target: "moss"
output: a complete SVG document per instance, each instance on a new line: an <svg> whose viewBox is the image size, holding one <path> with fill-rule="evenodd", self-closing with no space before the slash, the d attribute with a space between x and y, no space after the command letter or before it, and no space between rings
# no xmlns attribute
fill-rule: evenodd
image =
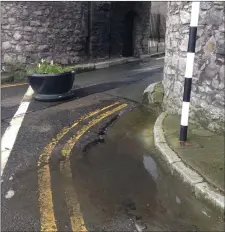
<svg viewBox="0 0 225 232"><path fill-rule="evenodd" d="M153 101L153 103L162 103L163 101L164 94L164 90L163 87L162 82L160 82L156 84L152 93L152 96L151 97Z"/></svg>

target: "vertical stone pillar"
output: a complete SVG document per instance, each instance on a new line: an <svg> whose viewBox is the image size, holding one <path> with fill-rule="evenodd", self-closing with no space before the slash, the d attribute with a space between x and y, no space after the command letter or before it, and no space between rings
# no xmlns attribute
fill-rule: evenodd
<svg viewBox="0 0 225 232"><path fill-rule="evenodd" d="M190 113L190 121L208 128L213 131L221 132L224 131L224 108L225 104L224 95L224 70L225 64L224 60L225 50L225 31L224 29L225 21L224 17L225 13L225 2L201 2L200 9L199 24L197 36L196 51L192 87ZM166 28L166 38L165 45L166 47L163 86L164 86L164 108L170 113L177 114L181 113L182 98L186 60L189 27L190 21L191 2L168 2L168 6Z"/></svg>

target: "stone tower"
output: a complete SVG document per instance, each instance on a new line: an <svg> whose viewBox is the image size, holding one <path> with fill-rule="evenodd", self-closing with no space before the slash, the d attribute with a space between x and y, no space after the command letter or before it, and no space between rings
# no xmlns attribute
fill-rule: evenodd
<svg viewBox="0 0 225 232"><path fill-rule="evenodd" d="M191 100L190 117L190 121L201 125L208 128L213 131L222 132L224 131L224 109L225 105L224 94L224 71L225 65L224 61L225 55L225 22L224 18L225 12L225 2L200 2L200 8L199 25L198 27L196 49L194 72L192 86ZM181 113L181 108L183 95L184 77L186 62L186 57L190 20L191 2L168 2L167 21L165 62L163 83L164 89L164 106L169 113Z"/></svg>

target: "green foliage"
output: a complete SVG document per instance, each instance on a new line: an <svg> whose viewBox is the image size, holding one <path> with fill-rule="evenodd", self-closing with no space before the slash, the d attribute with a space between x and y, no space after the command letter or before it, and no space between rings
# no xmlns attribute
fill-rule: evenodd
<svg viewBox="0 0 225 232"><path fill-rule="evenodd" d="M45 59L44 61L42 58L41 63L37 64L37 66L35 67L27 68L26 71L28 75L39 74L58 74L68 72L70 72L76 69L76 67L72 66L64 67L58 64L53 64L53 62L52 60L49 64Z"/></svg>

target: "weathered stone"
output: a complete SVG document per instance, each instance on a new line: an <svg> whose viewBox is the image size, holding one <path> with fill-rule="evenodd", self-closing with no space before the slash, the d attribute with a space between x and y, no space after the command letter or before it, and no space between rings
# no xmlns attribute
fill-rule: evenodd
<svg viewBox="0 0 225 232"><path fill-rule="evenodd" d="M39 43L43 43L44 39L45 39L45 35L43 34L37 34L34 36L34 40Z"/></svg>
<svg viewBox="0 0 225 232"><path fill-rule="evenodd" d="M167 68L167 73L168 75L172 75L176 73L176 70L170 67Z"/></svg>
<svg viewBox="0 0 225 232"><path fill-rule="evenodd" d="M47 28L42 28L38 29L39 34L40 33L43 33L48 32L49 29Z"/></svg>
<svg viewBox="0 0 225 232"><path fill-rule="evenodd" d="M28 45L28 42L26 41L32 41L33 37L32 35L26 35L24 36L23 37L25 41L23 42L27 42Z"/></svg>
<svg viewBox="0 0 225 232"><path fill-rule="evenodd" d="M23 30L26 31L31 32L35 29L29 26L25 26Z"/></svg>
<svg viewBox="0 0 225 232"><path fill-rule="evenodd" d="M225 52L224 25L224 14L225 16L224 8L220 7L225 3L214 4L213 2L200 2L200 11L198 35L193 76L192 81L191 109L190 114L190 120L195 123L211 129L220 131L225 129L220 125L224 125L224 117L220 116L224 114L224 107L225 103L224 96L224 56ZM181 113L181 108L183 88L184 72L186 64L185 58L187 54L188 34L188 30L184 24L190 21L190 8L184 6L186 5L175 2L169 5L167 25L166 39L165 43L166 51L163 86L165 91L164 100L165 109L170 113ZM177 8L180 8L180 22L177 21L178 16ZM179 31L179 35L174 34L176 30ZM179 50L177 52L176 43ZM211 122L210 127L208 122Z"/></svg>
<svg viewBox="0 0 225 232"><path fill-rule="evenodd" d="M214 5L215 9L219 10L223 10L225 6L224 2L214 2Z"/></svg>
<svg viewBox="0 0 225 232"><path fill-rule="evenodd" d="M13 36L13 38L17 41L21 39L22 35L18 32L16 32Z"/></svg>
<svg viewBox="0 0 225 232"><path fill-rule="evenodd" d="M68 58L64 57L60 59L60 63L65 65L69 64Z"/></svg>
<svg viewBox="0 0 225 232"><path fill-rule="evenodd" d="M41 26L41 25L40 21L31 21L30 24L32 26Z"/></svg>
<svg viewBox="0 0 225 232"><path fill-rule="evenodd" d="M185 24L190 23L190 13L185 10L186 11L180 11L180 19L182 24Z"/></svg>
<svg viewBox="0 0 225 232"><path fill-rule="evenodd" d="M2 48L3 50L7 50L11 48L11 45L9 41L4 42L2 44Z"/></svg>
<svg viewBox="0 0 225 232"><path fill-rule="evenodd" d="M218 89L221 89L219 90L224 89L224 83L221 82L218 87Z"/></svg>
<svg viewBox="0 0 225 232"><path fill-rule="evenodd" d="M16 19L14 18L8 18L9 25L10 24L14 24L16 21Z"/></svg>
<svg viewBox="0 0 225 232"><path fill-rule="evenodd" d="M3 59L4 63L9 64L15 64L16 60L16 56L12 54L6 54L8 53L4 54L4 55Z"/></svg>
<svg viewBox="0 0 225 232"><path fill-rule="evenodd" d="M219 75L222 81L223 80L224 82L225 74L225 65L222 65L220 68Z"/></svg>
<svg viewBox="0 0 225 232"><path fill-rule="evenodd" d="M225 31L225 25L221 24L223 25L220 25L218 29L220 31L218 32L224 33Z"/></svg>
<svg viewBox="0 0 225 232"><path fill-rule="evenodd" d="M23 14L22 12L23 16L28 16L29 14L29 12L25 9L23 9Z"/></svg>
<svg viewBox="0 0 225 232"><path fill-rule="evenodd" d="M15 49L17 52L21 52L22 51L22 47L21 46L17 44Z"/></svg>
<svg viewBox="0 0 225 232"><path fill-rule="evenodd" d="M2 23L1 28L5 30L6 30L10 29L10 25L3 25Z"/></svg>
<svg viewBox="0 0 225 232"><path fill-rule="evenodd" d="M212 3L210 2L201 2L200 7L201 10L209 10L211 7Z"/></svg>
<svg viewBox="0 0 225 232"><path fill-rule="evenodd" d="M26 63L26 57L22 56L23 55L19 55L17 58L17 61L22 64Z"/></svg>
<svg viewBox="0 0 225 232"><path fill-rule="evenodd" d="M41 52L48 51L49 47L48 45L39 45L37 48L37 50Z"/></svg>
<svg viewBox="0 0 225 232"><path fill-rule="evenodd" d="M154 83L148 86L145 90L143 94L143 98L142 101L144 104L161 103L162 103L163 99L164 92L162 82L157 82L155 83Z"/></svg>
<svg viewBox="0 0 225 232"><path fill-rule="evenodd" d="M2 27L5 31L2 37L2 42L10 42L11 45L10 52L23 56L27 51L27 62L31 61L30 56L31 51L33 55L50 51L55 53L50 55L66 57L70 62L86 59L88 51L90 58L106 58L109 54L109 23L112 23L111 32L111 48L112 56L119 56L122 54L124 43L121 37L125 26L123 20L128 12L132 11L136 12L139 16L138 20L134 20L134 43L133 54L139 56L143 54L147 54L148 50L146 45L149 37L150 13L150 2L131 3L125 2L119 2L115 3L109 2L94 2L91 9L92 21L92 29L90 32L90 43L87 47L86 41L88 34L87 26L88 20L87 16L88 2L64 2L54 3L26 2L10 3L10 6L3 2L1 6L2 10L1 21ZM76 57L71 53L77 51ZM90 52L85 48L90 47ZM178 15L177 24L179 21L179 13ZM103 4L105 7L98 7ZM5 48L2 53L6 53ZM49 47L42 47L44 45ZM110 15L112 16L110 21Z"/></svg>
<svg viewBox="0 0 225 232"><path fill-rule="evenodd" d="M43 15L42 14L42 11L34 11L33 14L39 16Z"/></svg>
<svg viewBox="0 0 225 232"><path fill-rule="evenodd" d="M219 85L219 81L217 79L213 79L212 83L212 87L216 89L217 89Z"/></svg>
<svg viewBox="0 0 225 232"><path fill-rule="evenodd" d="M179 50L181 51L185 51L186 53L188 46L188 35L186 35L182 38L181 43L179 46Z"/></svg>
<svg viewBox="0 0 225 232"><path fill-rule="evenodd" d="M29 45L25 47L26 51L29 52L34 51L35 47L34 45Z"/></svg>

